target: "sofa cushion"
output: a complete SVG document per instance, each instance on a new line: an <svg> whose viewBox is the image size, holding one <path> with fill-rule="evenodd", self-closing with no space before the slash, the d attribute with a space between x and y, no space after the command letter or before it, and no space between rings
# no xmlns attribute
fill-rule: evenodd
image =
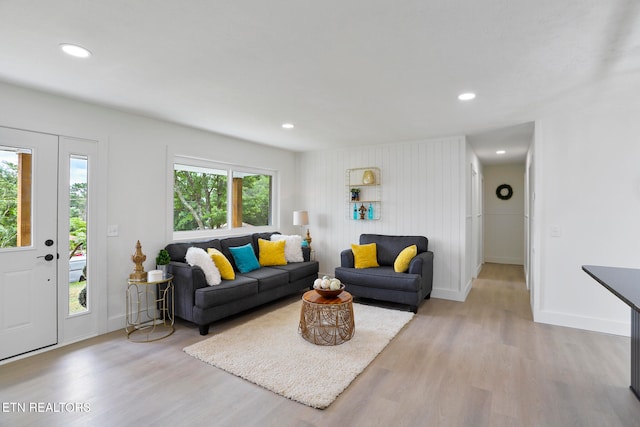
<svg viewBox="0 0 640 427"><path fill-rule="evenodd" d="M253 249L253 246L249 243L243 246L235 247L229 247L229 251L231 252L233 258L238 269L242 273L246 273L260 268L260 265Z"/></svg>
<svg viewBox="0 0 640 427"><path fill-rule="evenodd" d="M310 262L290 263L286 265L272 267L281 270L287 271L289 275L289 282L294 282L308 277L313 276L317 277L318 269L318 264L315 260Z"/></svg>
<svg viewBox="0 0 640 427"><path fill-rule="evenodd" d="M394 271L402 273L407 271L409 269L409 265L411 261L417 254L417 245L411 245L402 250L396 258L394 262Z"/></svg>
<svg viewBox="0 0 640 427"><path fill-rule="evenodd" d="M262 232L260 233L254 233L250 236L252 239L252 243L257 252L258 250L258 240L261 239L270 240L273 235L281 234L278 232Z"/></svg>
<svg viewBox="0 0 640 427"><path fill-rule="evenodd" d="M258 281L258 291L262 292L283 286L287 286L289 283L289 272L273 267L262 267L262 268L238 275L254 279Z"/></svg>
<svg viewBox="0 0 640 427"><path fill-rule="evenodd" d="M339 267L335 268L335 276L339 279L346 285L346 290L349 291L349 284L353 284L372 288L385 289L391 289L408 292L417 292L419 288L421 276L417 274L399 273L394 271L393 267L386 266L382 266L377 268L363 269Z"/></svg>
<svg viewBox="0 0 640 427"><path fill-rule="evenodd" d="M195 247L190 247L187 251L185 259L190 266L199 266L204 272L206 281L209 286L219 285L221 282L221 276L219 271L212 259L203 249Z"/></svg>
<svg viewBox="0 0 640 427"><path fill-rule="evenodd" d="M237 247L252 243L252 238L249 234L245 236L242 236L225 238L220 240L221 251L225 256L231 263L235 271L239 271L236 265L230 250L228 249L231 247Z"/></svg>
<svg viewBox="0 0 640 427"><path fill-rule="evenodd" d="M377 259L376 253L377 253L376 247L376 243L369 243L371 244L358 245L354 244L350 245L354 255L355 268L360 269L370 268L379 266Z"/></svg>
<svg viewBox="0 0 640 427"><path fill-rule="evenodd" d="M230 262L224 255L220 250L213 248L208 248L207 252L220 272L221 278L225 280L235 280L235 272Z"/></svg>
<svg viewBox="0 0 640 427"><path fill-rule="evenodd" d="M401 251L408 246L415 244L417 247L417 253L421 253L428 250L428 239L423 236L395 236L389 235L363 234L360 237L360 244L377 243L377 260L380 265L393 266L395 260Z"/></svg>
<svg viewBox="0 0 640 427"><path fill-rule="evenodd" d="M277 241L273 241L262 239L258 239L259 255L259 262L260 266L271 266L286 265L287 261L285 257L285 240Z"/></svg>
<svg viewBox="0 0 640 427"><path fill-rule="evenodd" d="M273 241L285 240L285 258L288 263L295 262L303 262L304 260L302 248L302 237L298 235L287 235L273 234L270 239Z"/></svg>
<svg viewBox="0 0 640 427"><path fill-rule="evenodd" d="M198 247L206 251L209 248L215 248L221 250L222 248L219 239L213 239L213 240L179 243L174 243L168 244L165 248L169 254L172 261L185 262L185 258L187 250L191 247Z"/></svg>
<svg viewBox="0 0 640 427"><path fill-rule="evenodd" d="M248 298L258 293L258 281L248 277L238 275L234 281L223 281L219 286L200 288L195 291L195 306L206 308L221 305L243 298Z"/></svg>

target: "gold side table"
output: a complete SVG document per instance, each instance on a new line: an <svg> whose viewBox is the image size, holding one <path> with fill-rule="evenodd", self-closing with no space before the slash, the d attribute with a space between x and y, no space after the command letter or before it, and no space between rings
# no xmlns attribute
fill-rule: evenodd
<svg viewBox="0 0 640 427"><path fill-rule="evenodd" d="M334 298L326 298L322 296L314 290L309 290L303 295L299 326L299 332L305 340L317 345L339 345L351 339L355 330L355 325L353 311L352 296L349 292L344 291Z"/></svg>
<svg viewBox="0 0 640 427"><path fill-rule="evenodd" d="M174 332L174 293L173 276L169 275L164 280L149 282L128 280L126 295L126 325L125 329L128 339L134 342L150 342L165 338Z"/></svg>

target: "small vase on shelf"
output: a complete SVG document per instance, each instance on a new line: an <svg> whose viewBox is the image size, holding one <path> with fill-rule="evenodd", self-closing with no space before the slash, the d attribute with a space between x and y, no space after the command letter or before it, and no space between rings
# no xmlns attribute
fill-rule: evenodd
<svg viewBox="0 0 640 427"><path fill-rule="evenodd" d="M370 202L368 210L368 219L370 220L374 219L374 213L372 204Z"/></svg>

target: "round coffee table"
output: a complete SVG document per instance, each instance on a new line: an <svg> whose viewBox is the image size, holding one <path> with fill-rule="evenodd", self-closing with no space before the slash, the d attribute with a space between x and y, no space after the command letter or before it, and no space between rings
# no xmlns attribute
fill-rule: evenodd
<svg viewBox="0 0 640 427"><path fill-rule="evenodd" d="M341 344L351 339L355 330L355 325L353 311L353 299L351 294L345 291L333 298L327 298L323 297L314 290L306 292L302 298L302 304L300 316L299 332L305 340L311 343L319 345L336 345Z"/></svg>

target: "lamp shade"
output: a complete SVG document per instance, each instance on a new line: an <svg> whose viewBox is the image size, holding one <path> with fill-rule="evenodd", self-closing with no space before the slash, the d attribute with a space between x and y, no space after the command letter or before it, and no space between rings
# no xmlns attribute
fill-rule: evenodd
<svg viewBox="0 0 640 427"><path fill-rule="evenodd" d="M294 211L293 214L293 225L308 225L309 223L308 211Z"/></svg>

